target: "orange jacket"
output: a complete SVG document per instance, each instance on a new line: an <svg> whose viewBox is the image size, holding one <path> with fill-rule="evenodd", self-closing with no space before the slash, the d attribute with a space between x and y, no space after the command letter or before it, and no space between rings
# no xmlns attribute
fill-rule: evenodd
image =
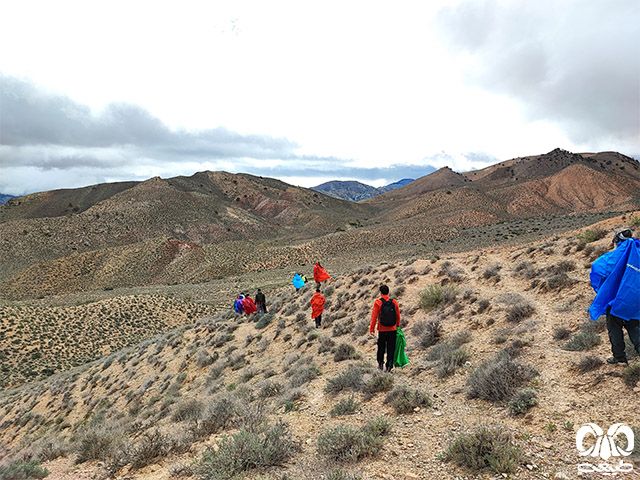
<svg viewBox="0 0 640 480"><path fill-rule="evenodd" d="M323 312L325 302L325 298L320 292L315 292L313 296L310 301L312 308L312 312L311 316L313 320L314 319L321 315Z"/></svg>
<svg viewBox="0 0 640 480"><path fill-rule="evenodd" d="M314 275L314 280L317 282L321 282L329 279L330 277L325 268L320 266L319 262L318 261L314 267L313 273Z"/></svg>
<svg viewBox="0 0 640 480"><path fill-rule="evenodd" d="M376 327L376 323L378 324L377 327L378 331L382 332L389 331L395 331L400 324L400 311L398 303L395 299L392 300L395 306L397 319L395 326L385 326L380 324L379 321L380 312L382 305L381 299L378 299L374 302L371 319L370 328L370 332L373 333ZM382 295L382 298L388 301L391 298L387 295Z"/></svg>

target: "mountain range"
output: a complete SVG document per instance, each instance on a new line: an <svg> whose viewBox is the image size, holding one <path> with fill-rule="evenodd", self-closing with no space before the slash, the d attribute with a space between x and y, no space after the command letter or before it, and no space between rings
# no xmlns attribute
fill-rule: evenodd
<svg viewBox="0 0 640 480"><path fill-rule="evenodd" d="M332 197L355 202L367 199L404 186L413 181L414 179L407 178L378 188L356 181L330 181L311 188L311 189Z"/></svg>
<svg viewBox="0 0 640 480"><path fill-rule="evenodd" d="M6 203L9 199L14 198L15 198L14 196L0 193L0 204L2 204Z"/></svg>
<svg viewBox="0 0 640 480"><path fill-rule="evenodd" d="M512 159L477 171L458 173L444 167L404 186L356 203L327 196L310 189L300 188L269 178L222 172L200 172L189 177L153 178L143 182L124 182L37 193L8 200L0 209L0 298L16 299L141 285L202 282L231 275L312 264L319 259L344 259L355 262L372 252L387 256L420 248L430 252L446 247L463 246L476 236L489 244L493 239L469 229L521 221L528 218L567 218L580 214L611 214L640 207L640 167L637 160L615 152L577 154L557 149L546 154ZM517 227L506 233L503 241L533 230Z"/></svg>

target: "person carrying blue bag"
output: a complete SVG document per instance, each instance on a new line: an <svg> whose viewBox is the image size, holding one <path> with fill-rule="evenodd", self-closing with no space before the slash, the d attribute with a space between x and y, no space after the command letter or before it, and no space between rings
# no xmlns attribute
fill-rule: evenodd
<svg viewBox="0 0 640 480"><path fill-rule="evenodd" d="M625 227L616 231L613 240L615 248L599 257L592 265L590 276L590 282L596 293L595 298L588 310L592 321L597 320L601 315L606 314L607 326L613 357L607 359L608 364L628 364L625 347L623 328L627 330L630 339L636 351L640 354L640 240L632 238L631 228Z"/></svg>

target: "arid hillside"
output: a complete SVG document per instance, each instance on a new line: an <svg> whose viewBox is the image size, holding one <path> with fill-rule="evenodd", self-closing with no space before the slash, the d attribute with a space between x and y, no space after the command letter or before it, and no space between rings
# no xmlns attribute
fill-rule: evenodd
<svg viewBox="0 0 640 480"><path fill-rule="evenodd" d="M14 199L0 206L0 299L23 300L97 290L141 286L206 282L234 275L276 268L295 270L320 258L340 264L361 261L383 255L468 249L530 232L518 241L534 240L533 228L516 226L521 222L554 224L546 233L579 227L584 222L576 216L592 216L591 222L640 207L640 168L635 160L617 153L579 154L556 150L547 154L511 160L478 172L456 173L446 167L366 202L352 203L267 178L221 172L201 172L192 176L93 186L80 189L45 192ZM480 242L482 230L499 224L506 232Z"/></svg>
<svg viewBox="0 0 640 480"><path fill-rule="evenodd" d="M583 424L594 423L604 428L621 421L640 433L640 412L630 407L639 399L640 360L634 355L628 368L603 364L610 351L603 321L589 322L586 310L594 296L587 278L592 260L611 248L611 231L622 224L640 225L640 210L530 243L390 261L380 257L343 272L329 267L332 279L321 288L327 300L322 327L316 330L310 317L311 285L296 293L290 285L267 288L268 315L246 317L227 311L197 313L191 303L192 322L78 367L0 393L0 457L13 467L37 459L50 473L49 480L112 478L142 480L247 478L252 479L400 479L579 478L577 467L586 460L576 451L576 432ZM399 303L410 365L386 375L375 370L375 340L368 335L371 306L384 282ZM142 315L131 307L147 300L130 298L120 303L134 324ZM110 308L100 301L77 307L84 312ZM638 472L640 457L637 446L634 454L623 458ZM252 278L229 280L245 290ZM254 289L265 279L254 278Z"/></svg>

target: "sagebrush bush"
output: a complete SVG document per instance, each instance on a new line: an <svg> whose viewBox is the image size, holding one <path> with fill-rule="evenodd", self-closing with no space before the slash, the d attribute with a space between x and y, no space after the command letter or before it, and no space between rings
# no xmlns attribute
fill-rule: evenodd
<svg viewBox="0 0 640 480"><path fill-rule="evenodd" d="M602 342L602 341L599 335L593 332L581 332L576 335L567 342L562 348L569 351L582 351L589 350L598 345Z"/></svg>
<svg viewBox="0 0 640 480"><path fill-rule="evenodd" d="M492 279L492 278L497 281L500 281L500 277L499 273L502 268L502 265L498 263L494 263L483 271L482 278L485 279Z"/></svg>
<svg viewBox="0 0 640 480"><path fill-rule="evenodd" d="M334 362L338 362L350 359L356 356L356 352L355 348L352 344L342 343L335 348L334 355Z"/></svg>
<svg viewBox="0 0 640 480"><path fill-rule="evenodd" d="M331 460L339 462L354 462L369 456L374 456L380 452L384 443L383 437L389 433L391 425L389 420L381 417L371 421L359 429L349 425L333 427L323 430L319 436L317 445L318 453L329 458Z"/></svg>
<svg viewBox="0 0 640 480"><path fill-rule="evenodd" d="M468 392L469 398L479 398L496 403L506 401L514 394L516 390L526 382L538 375L537 370L529 365L521 363L515 360L508 355L503 353L496 356L492 359L482 364L470 374L467 380Z"/></svg>
<svg viewBox="0 0 640 480"><path fill-rule="evenodd" d="M41 466L39 461L14 461L6 465L0 465L0 479L7 480L17 480L40 479L44 478L49 475L49 471Z"/></svg>
<svg viewBox="0 0 640 480"><path fill-rule="evenodd" d="M427 393L410 387L406 385L402 385L389 392L385 398L384 402L392 405L396 413L401 414L413 413L417 407L426 407L431 406L432 403Z"/></svg>
<svg viewBox="0 0 640 480"><path fill-rule="evenodd" d="M168 436L155 429L155 430L143 433L140 440L134 446L128 454L132 469L140 469L153 463L158 459L167 456L172 450L172 444Z"/></svg>
<svg viewBox="0 0 640 480"><path fill-rule="evenodd" d="M622 374L623 379L626 385L630 387L635 387L640 379L640 364L634 364L626 367Z"/></svg>
<svg viewBox="0 0 640 480"><path fill-rule="evenodd" d="M112 422L110 423L87 427L85 431L81 432L74 449L77 454L76 463L83 463L93 460L103 460L111 456L125 441L125 436L124 427L118 423Z"/></svg>
<svg viewBox="0 0 640 480"><path fill-rule="evenodd" d="M579 373L583 374L592 371L601 367L604 363L600 358L592 355L582 358L576 365L576 369Z"/></svg>
<svg viewBox="0 0 640 480"><path fill-rule="evenodd" d="M274 313L270 312L261 316L257 323L255 324L255 328L259 329L263 329L269 325L273 320L275 318Z"/></svg>
<svg viewBox="0 0 640 480"><path fill-rule="evenodd" d="M353 394L346 398L342 398L329 412L331 416L335 416L348 415L356 412L360 407L360 403L356 401Z"/></svg>
<svg viewBox="0 0 640 480"><path fill-rule="evenodd" d="M286 375L290 378L289 382L292 387L296 388L306 384L310 382L316 378L320 375L320 371L315 364L311 363L312 364L300 364L288 371Z"/></svg>
<svg viewBox="0 0 640 480"><path fill-rule="evenodd" d="M192 420L189 425L189 430L196 440L203 439L226 429L231 425L239 410L238 400L228 394L218 394L206 405L200 415Z"/></svg>
<svg viewBox="0 0 640 480"><path fill-rule="evenodd" d="M364 372L362 368L355 366L351 366L339 374L335 377L328 379L325 388L325 393L338 393L344 390L360 391L363 386L363 376Z"/></svg>
<svg viewBox="0 0 640 480"><path fill-rule="evenodd" d="M448 303L452 303L455 299L458 291L457 287L449 285L442 286L436 284L432 284L419 293L419 307L426 312L430 312L440 306Z"/></svg>
<svg viewBox="0 0 640 480"><path fill-rule="evenodd" d="M176 406L173 413L171 418L175 422L179 422L193 420L199 417L204 409L204 405L201 401L194 399L189 399L183 401Z"/></svg>
<svg viewBox="0 0 640 480"><path fill-rule="evenodd" d="M392 375L388 375L380 373L376 373L365 383L362 389L367 397L371 397L377 393L388 391L392 389L394 381L394 377Z"/></svg>
<svg viewBox="0 0 640 480"><path fill-rule="evenodd" d="M411 331L414 337L419 339L419 347L427 348L436 344L442 338L442 329L441 322L437 320L429 320L427 321L419 321L413 326Z"/></svg>
<svg viewBox="0 0 640 480"><path fill-rule="evenodd" d="M571 334L571 330L565 327L555 327L552 334L554 340L558 341L567 339Z"/></svg>
<svg viewBox="0 0 640 480"><path fill-rule="evenodd" d="M553 274L545 279L543 286L543 290L548 291L553 290L560 291L566 288L573 286L577 281L569 277L566 272L562 271Z"/></svg>
<svg viewBox="0 0 640 480"><path fill-rule="evenodd" d="M509 401L508 405L511 415L520 415L527 412L529 410L534 406L538 404L537 393L534 388L527 388L519 390Z"/></svg>
<svg viewBox="0 0 640 480"><path fill-rule="evenodd" d="M349 473L342 470L335 470L327 475L326 480L362 480L362 477L360 475L354 474Z"/></svg>
<svg viewBox="0 0 640 480"><path fill-rule="evenodd" d="M590 228L586 230L578 237L580 242L584 244L593 242L603 238L607 235L607 231L605 229L598 227Z"/></svg>
<svg viewBox="0 0 640 480"><path fill-rule="evenodd" d="M442 355L436 369L437 376L442 379L453 375L458 367L462 366L469 358L469 354L461 348L457 348L446 352Z"/></svg>
<svg viewBox="0 0 640 480"><path fill-rule="evenodd" d="M510 306L507 311L506 321L514 323L522 322L521 321L532 316L536 311L535 307L530 303L524 300L520 302Z"/></svg>
<svg viewBox="0 0 640 480"><path fill-rule="evenodd" d="M522 457L520 447L514 444L511 435L499 428L490 429L485 427L481 427L471 433L459 435L448 448L444 454L444 459L475 471L488 468L500 474L506 474L513 473L519 464Z"/></svg>
<svg viewBox="0 0 640 480"><path fill-rule="evenodd" d="M193 470L204 479L231 479L240 474L254 469L281 465L290 459L300 448L299 444L294 440L289 431L288 425L280 422L258 433L241 430L231 436L224 436L218 445L218 449L207 448Z"/></svg>

